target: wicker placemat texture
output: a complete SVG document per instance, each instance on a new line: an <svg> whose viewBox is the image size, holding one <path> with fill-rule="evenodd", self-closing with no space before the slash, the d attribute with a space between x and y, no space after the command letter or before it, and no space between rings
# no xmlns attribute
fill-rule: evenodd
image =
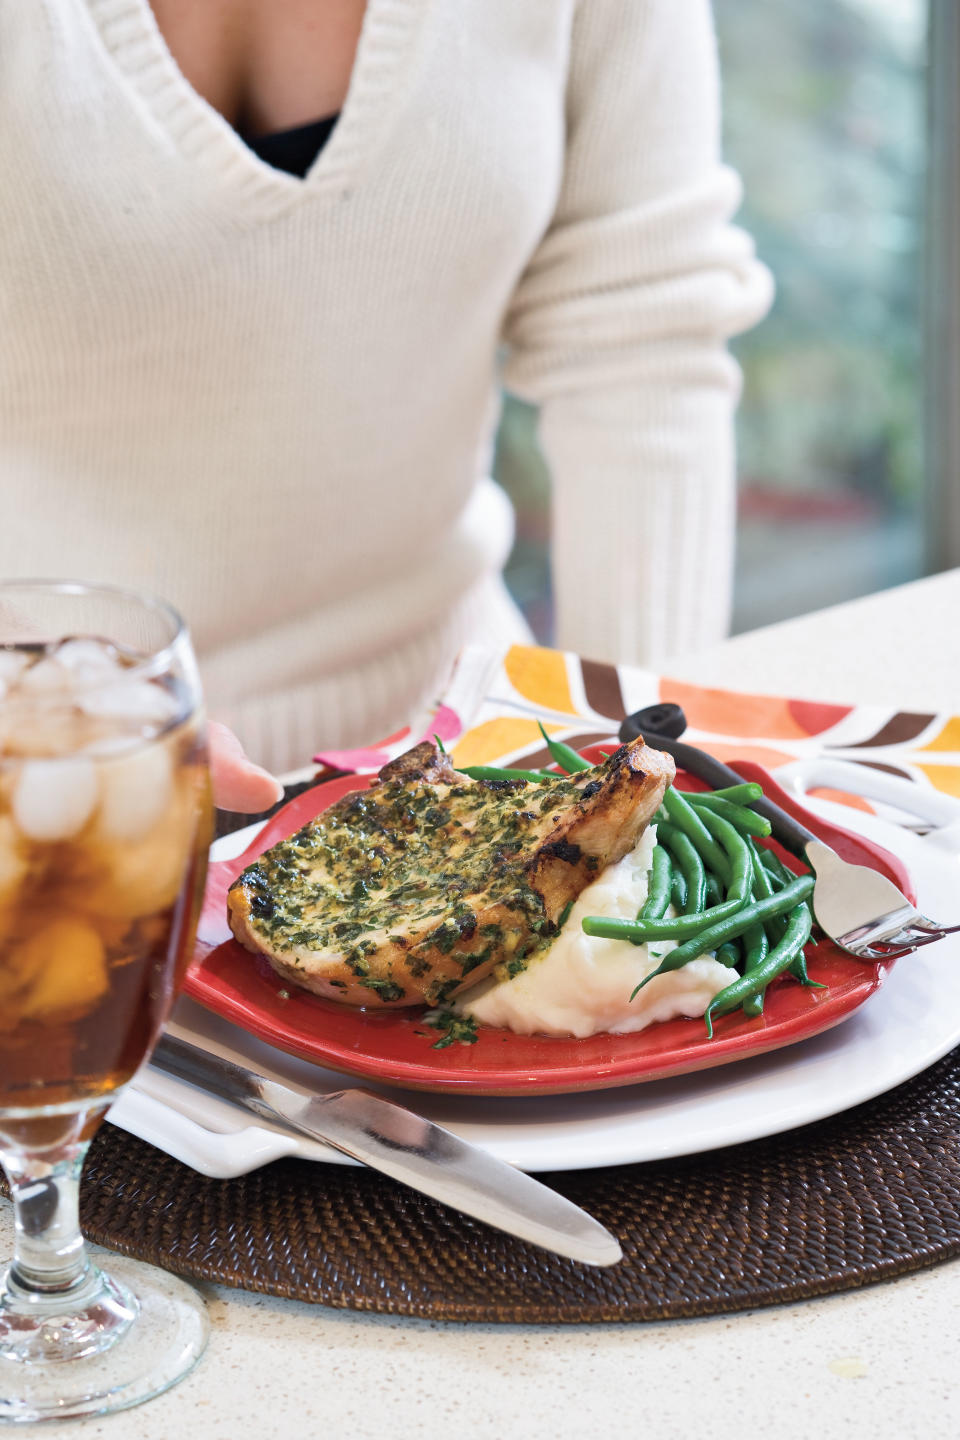
<svg viewBox="0 0 960 1440"><path fill-rule="evenodd" d="M621 1240L626 1258L613 1269L596 1270L548 1255L365 1170L286 1159L232 1181L207 1180L143 1142L107 1125L94 1142L85 1173L82 1214L85 1232L94 1240L192 1277L336 1307L454 1321L539 1322L641 1321L714 1314L850 1289L960 1254L960 1053L959 1049L924 1074L881 1098L834 1119L766 1140L687 1159L539 1177L602 1220Z"/></svg>

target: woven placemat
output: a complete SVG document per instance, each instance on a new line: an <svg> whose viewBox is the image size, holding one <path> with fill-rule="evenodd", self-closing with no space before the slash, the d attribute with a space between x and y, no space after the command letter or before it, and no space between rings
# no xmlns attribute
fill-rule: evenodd
<svg viewBox="0 0 960 1440"><path fill-rule="evenodd" d="M84 1175L82 1218L85 1234L102 1244L166 1267L186 1276L341 1308L443 1320L543 1323L659 1320L727 1312L846 1290L921 1268L960 1254L960 1048L919 1077L836 1118L771 1138L681 1160L539 1176L605 1224L621 1241L626 1258L613 1269L598 1270L550 1256L366 1170L287 1159L230 1181L208 1180L149 1145L107 1124L94 1140ZM237 817L221 817L221 832L237 827Z"/></svg>
<svg viewBox="0 0 960 1440"><path fill-rule="evenodd" d="M834 1119L769 1139L683 1160L539 1177L607 1225L623 1244L625 1259L610 1270L597 1270L548 1255L368 1171L287 1159L231 1181L211 1181L114 1127L105 1126L92 1147L85 1173L82 1218L88 1237L192 1277L342 1308L456 1321L539 1322L641 1321L712 1314L820 1295L912 1271L960 1253L960 1048L933 1068L887 1095Z"/></svg>

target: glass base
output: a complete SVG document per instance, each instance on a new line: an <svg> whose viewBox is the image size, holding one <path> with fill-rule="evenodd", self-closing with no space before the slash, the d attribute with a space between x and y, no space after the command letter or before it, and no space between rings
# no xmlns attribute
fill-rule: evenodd
<svg viewBox="0 0 960 1440"><path fill-rule="evenodd" d="M191 1370L204 1351L210 1329L203 1300L193 1288L167 1272L120 1257L109 1257L109 1276L91 1269L87 1297L76 1309L74 1296L58 1316L57 1305L47 1297L21 1297L8 1279L0 1314L0 1421L22 1423L106 1413L134 1406L172 1387Z"/></svg>

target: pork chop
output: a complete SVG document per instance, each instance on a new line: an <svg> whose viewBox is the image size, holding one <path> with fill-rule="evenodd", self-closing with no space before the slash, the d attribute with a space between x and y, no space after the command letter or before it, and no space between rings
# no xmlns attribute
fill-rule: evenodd
<svg viewBox="0 0 960 1440"><path fill-rule="evenodd" d="M515 974L557 934L565 909L604 867L632 850L674 776L673 759L637 740L592 769L540 783L522 781L474 781L458 772L432 743L420 744L383 768L369 789L346 796L297 833L269 849L233 883L228 898L229 922L239 943L266 958L284 981L357 1007L437 1005L467 990L500 965Z"/></svg>

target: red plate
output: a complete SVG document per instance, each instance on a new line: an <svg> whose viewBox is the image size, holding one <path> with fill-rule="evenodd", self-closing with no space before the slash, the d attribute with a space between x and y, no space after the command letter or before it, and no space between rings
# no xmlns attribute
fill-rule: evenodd
<svg viewBox="0 0 960 1440"><path fill-rule="evenodd" d="M211 863L195 956L183 988L193 999L279 1048L332 1069L408 1088L485 1095L551 1094L609 1088L691 1072L783 1047L819 1033L845 1019L881 985L890 964L865 965L826 941L807 949L809 975L828 988L808 989L787 978L776 982L768 992L763 1016L749 1020L737 1011L716 1021L714 1039L707 1039L702 1019L659 1022L638 1033L574 1039L519 1035L480 1026L476 1045L432 1049L437 1033L423 1023L422 1010L357 1011L303 992L289 991L266 963L251 955L233 940L226 922L226 892L237 875L269 846L291 834L345 794L368 786L368 778L349 776L320 785L283 806L238 858ZM735 766L746 779L759 781L767 795L800 820L847 860L869 865L891 878L913 901L912 882L898 859L872 842L831 825L804 811L759 766L743 761ZM681 789L703 788L683 772L678 778ZM789 865L801 868L793 858L776 848Z"/></svg>

